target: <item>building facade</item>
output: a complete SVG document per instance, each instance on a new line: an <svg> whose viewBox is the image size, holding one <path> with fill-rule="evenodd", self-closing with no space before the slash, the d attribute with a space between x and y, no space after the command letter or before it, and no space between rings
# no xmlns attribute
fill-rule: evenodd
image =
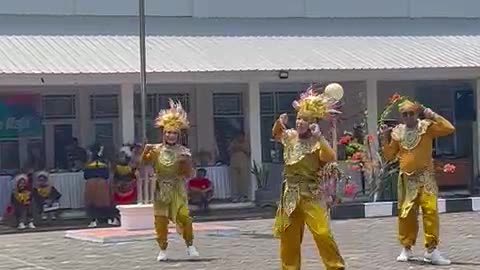
<svg viewBox="0 0 480 270"><path fill-rule="evenodd" d="M337 129L338 135L365 120L370 134L376 134L377 118L389 96L396 92L416 98L444 115L457 125L457 134L435 142L436 157L444 163L454 159L459 171L455 178L440 179L442 186L476 192L478 171L478 111L480 84L480 2L471 0L464 0L454 3L445 0L359 1L352 0L330 1L294 0L268 1L198 0L158 1L147 0L147 99L148 139L154 143L160 136L152 126L153 117L169 98L179 99L190 112L192 128L182 139L196 153L207 152L215 156L210 164L228 164L228 145L239 132L244 131L251 145L251 162L280 163L279 146L270 140L270 127L281 112L291 112L291 102L311 83L325 84L333 81L342 83L346 90L344 113ZM0 96L21 99L30 96L35 101L31 107L40 114L40 127L29 132L2 132L0 139L0 167L5 170L25 167L31 153L40 148L47 169L62 168L64 146L71 137L77 137L82 145L86 147L96 141L104 143L108 154L113 157L115 150L123 143L138 141L140 128L138 33L138 2L123 0L94 1L88 0L9 1L0 0ZM255 180L252 176L250 197L254 196ZM368 111L368 117L364 119L364 111Z"/></svg>

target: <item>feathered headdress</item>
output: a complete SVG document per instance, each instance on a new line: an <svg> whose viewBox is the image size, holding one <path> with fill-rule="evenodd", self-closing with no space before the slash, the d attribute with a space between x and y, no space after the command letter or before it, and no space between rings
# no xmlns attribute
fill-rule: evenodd
<svg viewBox="0 0 480 270"><path fill-rule="evenodd" d="M168 109L161 110L155 120L155 126L167 130L174 131L178 131L189 128L189 123L187 115L180 102L176 102L171 99L170 98L169 103L170 108Z"/></svg>
<svg viewBox="0 0 480 270"><path fill-rule="evenodd" d="M316 119L322 119L330 117L337 114L342 113L338 110L339 104L339 100L332 96L325 93L320 94L313 86L310 86L305 92L300 95L300 99L293 102L293 106L297 112L298 116L304 117L312 121Z"/></svg>

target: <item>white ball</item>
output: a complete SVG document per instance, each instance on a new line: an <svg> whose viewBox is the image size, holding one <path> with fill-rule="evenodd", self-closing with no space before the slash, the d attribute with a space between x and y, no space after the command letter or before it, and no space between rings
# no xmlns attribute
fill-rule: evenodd
<svg viewBox="0 0 480 270"><path fill-rule="evenodd" d="M336 83L331 83L326 86L324 93L328 96L337 100L338 100L342 99L344 94L344 90L342 86L340 84Z"/></svg>

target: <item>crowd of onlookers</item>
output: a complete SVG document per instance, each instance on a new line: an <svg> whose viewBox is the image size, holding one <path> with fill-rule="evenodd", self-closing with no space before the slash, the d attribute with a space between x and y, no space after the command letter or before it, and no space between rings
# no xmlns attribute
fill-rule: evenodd
<svg viewBox="0 0 480 270"><path fill-rule="evenodd" d="M97 144L89 150L89 160L83 164L78 162L84 154L77 148L77 153L69 155L71 160L83 169L85 181L85 208L91 220L89 227L95 227L101 222L105 221L111 225L119 225L119 215L115 205L126 204L132 204L137 202L137 181L139 174L132 161L141 149L140 145L125 146L119 151L117 159L113 162L104 161L102 154L103 147ZM61 194L50 181L50 176L49 172L41 170L36 172L20 173L15 176L12 181L12 190L10 203L5 212L4 218L22 230L27 228L36 229L35 221L55 221L61 208L60 202ZM198 205L201 210L207 211L214 192L212 183L207 177L205 169L199 168L195 176L186 183L186 187L190 203Z"/></svg>
<svg viewBox="0 0 480 270"><path fill-rule="evenodd" d="M71 171L83 171L86 179L95 179L99 181L87 181L85 196L87 211L92 220L90 226L95 228L100 219L107 220L109 224L115 225L119 224L119 216L115 206L119 204L136 203L138 170L132 166L131 160L137 159L142 145L137 144L125 146L117 153L113 161L107 160L103 155L103 146L97 144L88 151L80 147L77 138L72 138L69 144L65 146L63 167ZM34 220L55 220L61 208L59 202L61 195L49 181L49 172L45 171L45 162L39 149L31 149L24 169L14 177L10 206L5 211L6 219L14 220L18 229L35 228ZM250 184L250 147L246 140L244 132L240 132L231 142L228 149L230 158L229 173L232 189L232 201L239 202L248 200L248 196ZM214 192L213 182L208 179L207 170L201 168L196 171L196 175L186 183L186 187L190 204L198 205L201 210L208 211ZM101 204L102 211L91 210ZM99 161L103 164L101 169L99 165Z"/></svg>

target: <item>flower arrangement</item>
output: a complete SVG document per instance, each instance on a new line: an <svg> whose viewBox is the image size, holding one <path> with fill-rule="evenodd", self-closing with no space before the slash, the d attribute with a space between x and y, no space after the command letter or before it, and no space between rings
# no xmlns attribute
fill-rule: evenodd
<svg viewBox="0 0 480 270"><path fill-rule="evenodd" d="M354 197L356 192L356 187L354 183L351 183L351 177L345 174L340 168L338 163L334 162L325 165L323 169L319 172L319 190L326 198L327 203L330 207L335 204L342 202L342 198L347 197Z"/></svg>
<svg viewBox="0 0 480 270"><path fill-rule="evenodd" d="M357 152L362 151L363 145L355 139L353 138L353 134L349 133L350 132L345 132L343 136L339 139L338 144L344 146L345 152L345 157L347 160L352 158Z"/></svg>
<svg viewBox="0 0 480 270"><path fill-rule="evenodd" d="M389 98L388 102L384 108L383 112L379 115L378 123L380 126L384 124L387 119L388 115L392 112L392 110L398 106L398 105L406 100L411 99L407 96L403 96L397 93L395 93ZM425 105L419 104L422 110L425 109Z"/></svg>
<svg viewBox="0 0 480 270"><path fill-rule="evenodd" d="M448 163L443 166L443 172L446 173L452 174L455 173L456 167L455 165Z"/></svg>

